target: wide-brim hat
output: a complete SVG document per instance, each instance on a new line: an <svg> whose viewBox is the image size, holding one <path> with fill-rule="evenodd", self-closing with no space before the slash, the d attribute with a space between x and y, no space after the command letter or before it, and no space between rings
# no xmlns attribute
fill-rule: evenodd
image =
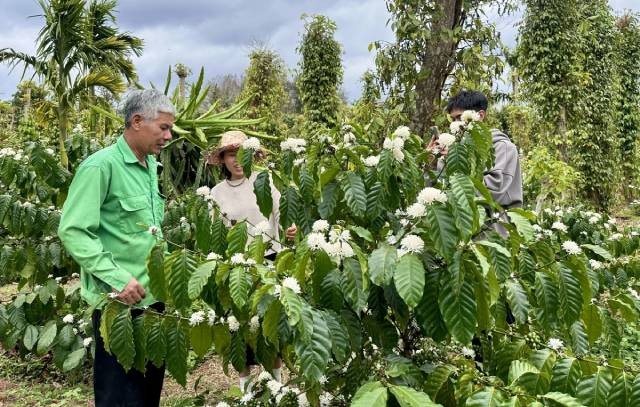
<svg viewBox="0 0 640 407"><path fill-rule="evenodd" d="M229 131L222 134L218 146L208 157L208 164L219 166L222 166L224 161L223 158L224 153L228 151L237 151L245 140L249 139L244 132L237 130ZM264 158L265 154L260 148L255 153L257 159L261 159Z"/></svg>

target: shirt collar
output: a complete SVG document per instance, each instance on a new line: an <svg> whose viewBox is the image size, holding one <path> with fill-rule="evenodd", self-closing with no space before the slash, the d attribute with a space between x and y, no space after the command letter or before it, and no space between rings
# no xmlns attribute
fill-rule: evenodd
<svg viewBox="0 0 640 407"><path fill-rule="evenodd" d="M131 149L124 137L124 134L118 138L117 142L117 146L123 157L124 163L138 163L138 159Z"/></svg>

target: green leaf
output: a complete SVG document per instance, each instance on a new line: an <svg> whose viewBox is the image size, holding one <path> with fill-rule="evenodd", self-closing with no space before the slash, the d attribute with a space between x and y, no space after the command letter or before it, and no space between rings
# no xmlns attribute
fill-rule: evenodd
<svg viewBox="0 0 640 407"><path fill-rule="evenodd" d="M166 292L165 269L165 264L164 257L165 249L164 244L158 243L152 249L147 260L147 267L150 281L149 282L149 287L152 295L159 301L166 301L167 296Z"/></svg>
<svg viewBox="0 0 640 407"><path fill-rule="evenodd" d="M573 397L567 394L559 392L550 392L542 396L543 399L552 401L558 405L564 407L584 407L580 402L580 401Z"/></svg>
<svg viewBox="0 0 640 407"><path fill-rule="evenodd" d="M429 374L423 388L430 398L434 400L438 400L438 396L447 386L452 380L450 380L451 375L455 372L455 368L449 365L441 365L436 367L434 371Z"/></svg>
<svg viewBox="0 0 640 407"><path fill-rule="evenodd" d="M526 292L518 280L513 279L509 279L506 284L506 294L509 305L517 322L524 325L527 321L528 313L530 306Z"/></svg>
<svg viewBox="0 0 640 407"><path fill-rule="evenodd" d="M288 186L282 193L279 204L280 218L280 224L284 230L285 230L298 220L300 210L304 208L304 205L297 191L294 187Z"/></svg>
<svg viewBox="0 0 640 407"><path fill-rule="evenodd" d="M367 196L365 187L361 177L353 172L348 172L342 181L341 185L347 205L354 215L361 218L364 217L367 209Z"/></svg>
<svg viewBox="0 0 640 407"><path fill-rule="evenodd" d="M229 231L227 237L228 246L227 249L227 254L230 256L236 253L244 253L248 237L247 226L246 221L242 221L235 224Z"/></svg>
<svg viewBox="0 0 640 407"><path fill-rule="evenodd" d="M297 338L295 345L296 353L298 355L303 374L308 380L317 381L323 376L330 358L332 345L331 344L331 334L325 321L321 314L316 311L312 311L313 319L313 332L308 342Z"/></svg>
<svg viewBox="0 0 640 407"><path fill-rule="evenodd" d="M590 376L584 378L578 383L576 391L576 397L584 405L588 407L607 407L607 398L612 385L612 380L611 373L608 369L600 368L598 372Z"/></svg>
<svg viewBox="0 0 640 407"><path fill-rule="evenodd" d="M333 213L338 201L338 186L336 182L331 182L324 187L322 191L322 199L318 206L318 211L320 215L323 219L329 219Z"/></svg>
<svg viewBox="0 0 640 407"><path fill-rule="evenodd" d="M502 393L498 390L494 388L487 387L482 391L477 392L467 399L465 407L501 407L504 397Z"/></svg>
<svg viewBox="0 0 640 407"><path fill-rule="evenodd" d="M537 305L536 310L539 320L546 329L549 330L556 324L558 317L558 285L544 272L536 272L534 288Z"/></svg>
<svg viewBox="0 0 640 407"><path fill-rule="evenodd" d="M608 261L613 261L614 259L610 252L600 246L596 245L588 244L582 244L581 247L590 250L594 253L600 256L604 259Z"/></svg>
<svg viewBox="0 0 640 407"><path fill-rule="evenodd" d="M383 386L380 382L369 382L360 387L354 396L351 403L351 407L386 407L387 403L388 393L387 388Z"/></svg>
<svg viewBox="0 0 640 407"><path fill-rule="evenodd" d="M582 355L588 354L589 348L588 338L583 325L581 321L576 321L571 325L570 330L570 335L572 343L572 347L575 354Z"/></svg>
<svg viewBox="0 0 640 407"><path fill-rule="evenodd" d="M219 217L212 223L212 251L220 255L223 255L227 247L227 236L228 232L221 217Z"/></svg>
<svg viewBox="0 0 640 407"><path fill-rule="evenodd" d="M210 348L213 342L213 332L211 327L206 323L202 323L195 326L191 327L190 335L190 339L191 345L196 354L201 357L204 357Z"/></svg>
<svg viewBox="0 0 640 407"><path fill-rule="evenodd" d="M167 284L171 297L176 308L181 309L188 307L191 303L189 296L188 289L189 281L196 267L196 259L191 255L187 249L184 249L179 251L168 272L167 279Z"/></svg>
<svg viewBox="0 0 640 407"><path fill-rule="evenodd" d="M445 160L446 165L445 170L447 175L451 175L457 172L466 175L470 174L471 168L470 163L468 159L468 155L469 155L467 146L461 143L455 143L448 149L448 153Z"/></svg>
<svg viewBox="0 0 640 407"><path fill-rule="evenodd" d="M627 404L631 407L640 405L640 375L636 375L635 379L633 381L631 388L631 393L629 397L629 404Z"/></svg>
<svg viewBox="0 0 640 407"><path fill-rule="evenodd" d="M367 194L367 217L369 220L373 220L379 216L383 212L384 208L384 188L381 182L376 181L370 188Z"/></svg>
<svg viewBox="0 0 640 407"><path fill-rule="evenodd" d="M510 366L508 378L510 384L514 383L523 375L527 373L532 373L539 374L540 372L538 368L537 368L527 361L519 360L513 360Z"/></svg>
<svg viewBox="0 0 640 407"><path fill-rule="evenodd" d="M578 360L574 358L564 358L557 362L555 366L553 367L551 385L550 389L556 392L573 394L578 383L582 375L582 372L580 364Z"/></svg>
<svg viewBox="0 0 640 407"><path fill-rule="evenodd" d="M376 284L381 286L384 284L389 284L393 277L396 266L397 254L397 250L393 247L385 243L381 243L378 248L373 251L370 256L368 261L370 276L371 280Z"/></svg>
<svg viewBox="0 0 640 407"><path fill-rule="evenodd" d="M57 333L57 325L55 320L49 320L45 325L41 331L37 346L37 354L42 354L46 353L51 345L54 341Z"/></svg>
<svg viewBox="0 0 640 407"><path fill-rule="evenodd" d="M532 241L534 237L534 231L533 227L528 219L515 211L508 211L507 213L512 223L515 225L519 235L527 242Z"/></svg>
<svg viewBox="0 0 640 407"><path fill-rule="evenodd" d="M63 366L63 372L67 372L76 368L83 362L86 355L86 348L82 347L68 354L64 361Z"/></svg>
<svg viewBox="0 0 640 407"><path fill-rule="evenodd" d="M559 273L559 296L560 308L559 312L562 316L566 324L570 325L577 320L581 313L582 307L582 296L581 287L578 279L573 274L571 270L561 265Z"/></svg>
<svg viewBox="0 0 640 407"><path fill-rule="evenodd" d="M350 347L349 340L349 334L346 328L341 323L339 318L330 312L325 312L324 317L331 335L332 347L332 351L337 361L341 363L345 362L349 354Z"/></svg>
<svg viewBox="0 0 640 407"><path fill-rule="evenodd" d="M357 313L365 307L366 303L366 296L363 287L362 271L359 262L352 258L348 258L343 261L343 270L341 284L342 291L345 298L352 308Z"/></svg>
<svg viewBox="0 0 640 407"><path fill-rule="evenodd" d="M447 337L448 331L439 308L438 299L438 273L434 272L426 272L425 287L424 294L421 301L415 309L415 313L417 321L426 335L432 338L436 341L440 341Z"/></svg>
<svg viewBox="0 0 640 407"><path fill-rule="evenodd" d="M32 325L27 325L27 326L24 332L23 339L23 344L27 350L32 350L36 343L38 339L39 333L37 327Z"/></svg>
<svg viewBox="0 0 640 407"><path fill-rule="evenodd" d="M415 308L422 299L425 285L425 271L421 260L415 254L405 254L398 261L395 272L393 276L394 282L399 294L410 309Z"/></svg>
<svg viewBox="0 0 640 407"><path fill-rule="evenodd" d="M633 405L629 403L631 398L633 379L627 372L623 371L615 378L609 394L607 400L609 406L630 407Z"/></svg>
<svg viewBox="0 0 640 407"><path fill-rule="evenodd" d="M248 273L243 266L238 266L231 270L229 278L229 287L231 296L234 302L239 308L243 308L248 300L248 296L251 286Z"/></svg>
<svg viewBox="0 0 640 407"><path fill-rule="evenodd" d="M473 185L468 176L458 173L449 178L452 198L450 201L454 216L456 226L460 232L460 236L463 240L467 240L471 235L477 224L479 219L475 202L475 190Z"/></svg>
<svg viewBox="0 0 640 407"><path fill-rule="evenodd" d="M156 367L160 367L164 364L164 360L167 353L167 347L164 329L162 326L162 320L157 316L150 313L145 313L144 318L144 329L146 337L146 343L147 357Z"/></svg>
<svg viewBox="0 0 640 407"><path fill-rule="evenodd" d="M448 260L452 257L458 242L456 230L451 216L444 206L437 204L433 204L427 207L427 218L430 226L428 232L430 237L433 242L438 253Z"/></svg>
<svg viewBox="0 0 640 407"><path fill-rule="evenodd" d="M199 297L201 293L203 288L211 276L217 265L217 261L208 261L196 267L197 268L191 276L188 283L188 295L191 300L195 300Z"/></svg>
<svg viewBox="0 0 640 407"><path fill-rule="evenodd" d="M166 363L167 369L176 381L184 387L186 383L188 348L188 338L185 329L184 324L172 318L165 318L164 323L164 328L168 351L166 357Z"/></svg>
<svg viewBox="0 0 640 407"><path fill-rule="evenodd" d="M133 367L140 372L145 373L146 369L147 362L146 345L146 339L144 325L144 315L141 315L133 319L133 331L135 350L135 354L134 363Z"/></svg>
<svg viewBox="0 0 640 407"><path fill-rule="evenodd" d="M271 186L269 172L266 170L259 173L256 178L254 182L254 191L259 209L263 216L267 218L271 216L273 209L273 202Z"/></svg>
<svg viewBox="0 0 640 407"><path fill-rule="evenodd" d="M458 341L463 344L468 344L471 340L475 331L476 323L476 308L475 297L473 287L466 279L461 286L459 291L455 290L452 280L447 280L440 291L439 300L440 309L445 323L452 336Z"/></svg>
<svg viewBox="0 0 640 407"><path fill-rule="evenodd" d="M135 352L131 314L129 307L122 307L114 319L111 328L109 335L110 339L110 343L109 347L111 352L126 371L130 370L134 362Z"/></svg>
<svg viewBox="0 0 640 407"><path fill-rule="evenodd" d="M440 404L434 403L426 393L419 392L409 387L403 386L391 385L389 389L399 403L401 407L431 407L440 406Z"/></svg>
<svg viewBox="0 0 640 407"><path fill-rule="evenodd" d="M302 301L298 295L290 289L282 286L280 300L285 310L290 326L296 326L301 319L302 309Z"/></svg>
<svg viewBox="0 0 640 407"><path fill-rule="evenodd" d="M585 305L582 312L582 320L584 324L587 336L590 344L592 344L601 336L603 329L602 321L600 315L600 311L597 305L589 303L590 304Z"/></svg>

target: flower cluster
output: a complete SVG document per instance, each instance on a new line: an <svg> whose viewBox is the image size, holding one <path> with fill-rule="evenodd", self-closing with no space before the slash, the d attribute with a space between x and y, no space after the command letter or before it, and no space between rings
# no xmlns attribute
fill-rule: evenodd
<svg viewBox="0 0 640 407"><path fill-rule="evenodd" d="M400 138L401 137L397 137L392 139L386 138L383 143L383 148L391 151L394 158L399 162L403 162L404 158L404 152L402 151L404 147L404 139Z"/></svg>
<svg viewBox="0 0 640 407"><path fill-rule="evenodd" d="M442 191L436 188L431 187L427 187L422 190L418 195L417 202L426 205L432 204L434 202L438 202L443 203L447 202L447 195Z"/></svg>
<svg viewBox="0 0 640 407"><path fill-rule="evenodd" d="M240 253L236 253L231 257L230 261L232 265L252 266L256 265L256 261L252 259L248 259L244 257L244 254Z"/></svg>
<svg viewBox="0 0 640 407"><path fill-rule="evenodd" d="M580 247L576 242L569 240L562 242L562 249L566 251L569 255L577 255L581 253L582 253L582 249Z"/></svg>
<svg viewBox="0 0 640 407"><path fill-rule="evenodd" d="M438 145L442 147L448 148L449 147L456 141L456 137L453 135L449 133L442 133L438 138Z"/></svg>
<svg viewBox="0 0 640 407"><path fill-rule="evenodd" d="M402 239L400 243L401 247L398 251L398 256L400 257L407 253L417 253L415 254L421 253L424 249L424 243L423 239L416 235L409 234Z"/></svg>
<svg viewBox="0 0 640 407"><path fill-rule="evenodd" d="M304 153L306 149L306 140L297 138L288 138L280 143L281 151L292 151L297 154Z"/></svg>
<svg viewBox="0 0 640 407"><path fill-rule="evenodd" d="M323 250L331 257L333 257L340 261L345 258L353 257L355 254L350 244L351 238L350 232L347 230L338 231L338 229L330 229L328 240L326 239L325 232L331 228L327 221L323 220L317 220L312 227L313 232L307 236L307 244L310 249L314 251Z"/></svg>
<svg viewBox="0 0 640 407"><path fill-rule="evenodd" d="M380 158L379 156L370 156L366 158L365 157L364 162L365 166L370 167L375 167L379 164Z"/></svg>
<svg viewBox="0 0 640 407"><path fill-rule="evenodd" d="M410 131L409 127L405 126L399 126L392 134L394 138L399 138L403 140L407 140L410 136Z"/></svg>
<svg viewBox="0 0 640 407"><path fill-rule="evenodd" d="M242 148L245 149L256 150L260 149L261 144L260 143L259 139L255 137L250 137L242 143Z"/></svg>

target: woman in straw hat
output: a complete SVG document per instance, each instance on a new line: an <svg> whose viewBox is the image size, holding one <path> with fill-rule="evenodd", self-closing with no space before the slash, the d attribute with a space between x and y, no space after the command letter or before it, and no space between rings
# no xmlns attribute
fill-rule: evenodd
<svg viewBox="0 0 640 407"><path fill-rule="evenodd" d="M229 131L222 134L218 148L209 157L209 163L220 167L225 179L212 188L210 194L224 215L223 219L228 226L244 219L248 226L249 240L253 236L263 234L266 242L272 245L266 252L266 258L274 260L277 252L281 250L281 246L279 242L279 207L280 193L271 183L271 191L273 202L273 210L268 219L260 212L254 190L253 185L257 175L253 172L249 178L245 177L243 169L236 159L237 152L241 145L247 140L247 136L242 131ZM247 366L240 374L240 388L244 392L250 371L249 365L256 364L252 349L247 346ZM281 381L281 359L277 358L272 372L275 379ZM294 239L298 228L293 224L286 231L286 237L290 240ZM256 159L263 159L265 155L263 151L259 149L255 153Z"/></svg>

